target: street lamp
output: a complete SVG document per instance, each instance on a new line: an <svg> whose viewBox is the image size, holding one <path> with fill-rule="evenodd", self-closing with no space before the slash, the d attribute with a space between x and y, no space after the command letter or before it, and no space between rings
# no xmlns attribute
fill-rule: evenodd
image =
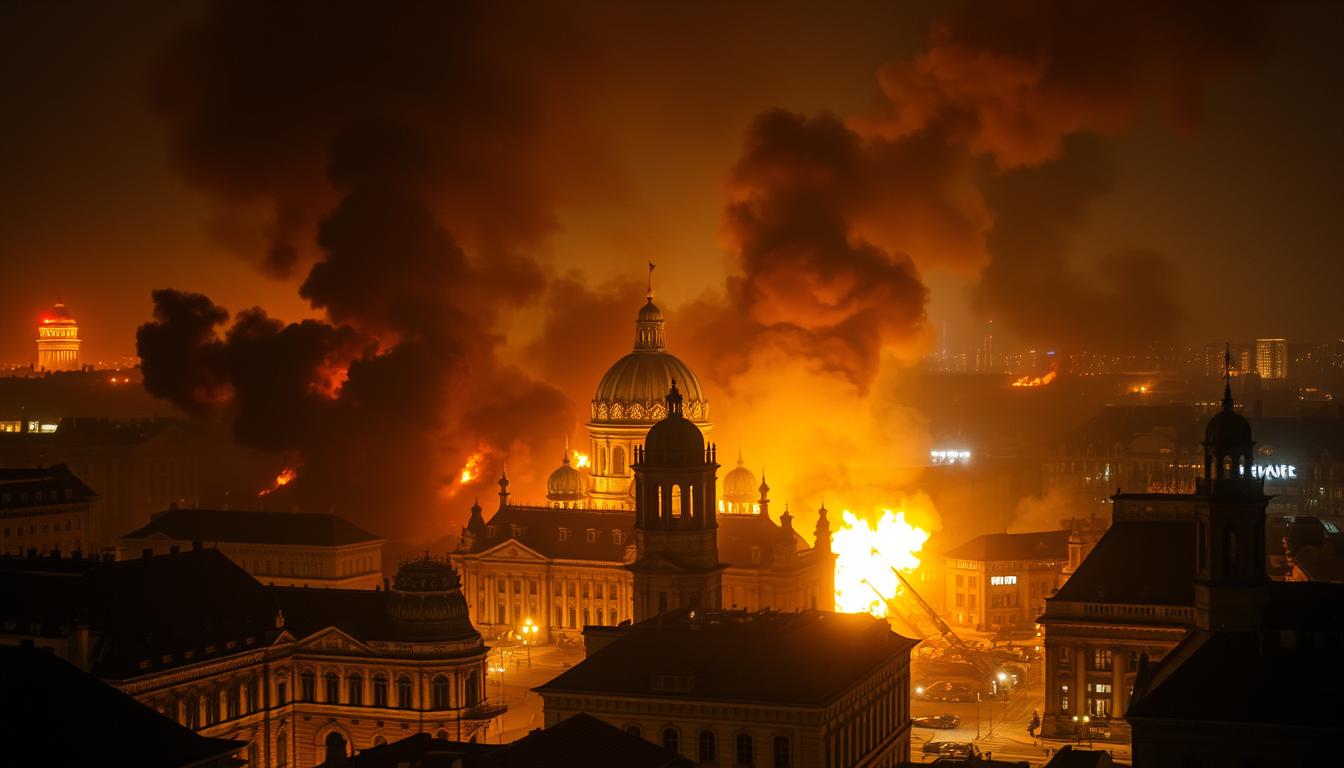
<svg viewBox="0 0 1344 768"><path fill-rule="evenodd" d="M1072 719L1075 726L1075 736L1076 742L1080 743L1083 737L1083 733L1086 731L1089 742L1089 747L1091 746L1090 725L1090 718L1087 714L1080 716L1074 715Z"/></svg>
<svg viewBox="0 0 1344 768"><path fill-rule="evenodd" d="M523 644L527 649L527 657L529 669L531 666L531 646L535 641L539 628L535 623L532 618L527 618L519 628L517 634L521 639Z"/></svg>

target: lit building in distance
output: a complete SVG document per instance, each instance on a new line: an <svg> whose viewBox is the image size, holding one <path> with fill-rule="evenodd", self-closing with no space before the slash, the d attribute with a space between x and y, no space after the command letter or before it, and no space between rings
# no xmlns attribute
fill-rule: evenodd
<svg viewBox="0 0 1344 768"><path fill-rule="evenodd" d="M1285 338L1264 338L1256 340L1255 349L1255 369L1262 380L1279 380L1287 378L1288 358L1288 344Z"/></svg>
<svg viewBox="0 0 1344 768"><path fill-rule="evenodd" d="M331 513L288 513L245 510L212 510L175 507L155 515L147 525L120 536L119 559L139 558L147 551L155 555L192 547L196 543L216 548L262 583L280 586L358 589L375 589L382 585L382 550L386 541Z"/></svg>
<svg viewBox="0 0 1344 768"><path fill-rule="evenodd" d="M890 767L910 759L910 653L917 641L895 634L886 621L868 615L806 610L788 613L773 611L676 610L631 626L590 628L585 633L587 658L534 690L541 696L547 728L581 711L675 751L701 765L773 766L841 766Z"/></svg>
<svg viewBox="0 0 1344 768"><path fill-rule="evenodd" d="M62 463L50 466L34 468L5 468L0 470L0 555L24 555L31 550L36 554L60 556L89 552L96 519L96 508L100 498Z"/></svg>
<svg viewBox="0 0 1344 768"><path fill-rule="evenodd" d="M37 371L74 371L80 369L79 347L81 343L77 321L69 314L63 303L57 302L52 309L42 317L37 329Z"/></svg>
<svg viewBox="0 0 1344 768"><path fill-rule="evenodd" d="M663 318L650 296L636 317L636 351L618 360L602 378L593 401L593 421L589 423L594 460L584 471L565 457L548 479L546 504L528 505L513 502L508 475L500 476L499 508L487 518L479 503L474 504L455 553L474 622L488 636L503 636L532 620L543 642L578 636L585 625L615 625L636 616L631 565L635 560L634 455L643 448L650 427L668 416L667 395L675 377L684 423L702 436L708 428L708 403L693 372L663 348ZM739 457L739 464L725 476L722 500L712 502L717 525L719 561L724 564L720 604L730 608L791 610L834 607L834 556L830 549L830 528L824 510L817 524L815 548L794 528L787 507L777 520L770 516L769 485L756 477Z"/></svg>
<svg viewBox="0 0 1344 768"><path fill-rule="evenodd" d="M0 627L0 645L30 645L50 651L200 735L237 741L248 767L286 768L340 763L355 752L421 733L464 741L475 740L504 707L488 700L485 685L486 646L468 618L457 575L445 561L427 557L402 563L388 590L311 589L263 586L216 549L202 549L121 561L98 558L0 558L0 602L6 606L6 623Z"/></svg>
<svg viewBox="0 0 1344 768"><path fill-rule="evenodd" d="M984 631L1033 630L1036 619L1044 608L1044 601L1060 587L1066 576L1065 571L1070 562L1077 565L1083 557L1084 541L1078 533L1064 530L1013 534L1003 533L982 535L945 553L945 579L947 594L945 615L950 622Z"/></svg>

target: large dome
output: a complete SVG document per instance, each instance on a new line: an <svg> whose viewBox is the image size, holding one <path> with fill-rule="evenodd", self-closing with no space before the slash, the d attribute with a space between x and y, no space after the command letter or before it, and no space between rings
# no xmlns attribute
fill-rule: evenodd
<svg viewBox="0 0 1344 768"><path fill-rule="evenodd" d="M412 641L454 641L480 639L470 620L466 601L460 590L461 584L455 569L445 560L438 560L427 556L404 563L398 569L388 595L387 609L397 635L396 639Z"/></svg>
<svg viewBox="0 0 1344 768"><path fill-rule="evenodd" d="M592 404L593 421L612 422L656 423L667 415L664 397L675 380L683 396L686 418L696 422L708 422L708 404L699 381L693 371L677 357L667 352L663 342L663 320L661 311L649 300L638 313L636 325L636 344L633 352L617 360L600 380Z"/></svg>

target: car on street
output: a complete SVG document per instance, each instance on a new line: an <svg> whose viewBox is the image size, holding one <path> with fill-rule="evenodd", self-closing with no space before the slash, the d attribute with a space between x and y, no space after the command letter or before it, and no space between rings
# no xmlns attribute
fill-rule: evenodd
<svg viewBox="0 0 1344 768"><path fill-rule="evenodd" d="M953 714L939 714L912 718L912 723L914 727L920 727L938 729L952 729L957 727L960 723L960 717Z"/></svg>
<svg viewBox="0 0 1344 768"><path fill-rule="evenodd" d="M970 683L939 680L922 686L917 686L915 690L915 697L922 700L931 701L945 701L952 702L973 701L977 699L976 687Z"/></svg>
<svg viewBox="0 0 1344 768"><path fill-rule="evenodd" d="M982 757L979 750L972 742L930 741L923 744L922 753L926 756L931 756L959 758Z"/></svg>

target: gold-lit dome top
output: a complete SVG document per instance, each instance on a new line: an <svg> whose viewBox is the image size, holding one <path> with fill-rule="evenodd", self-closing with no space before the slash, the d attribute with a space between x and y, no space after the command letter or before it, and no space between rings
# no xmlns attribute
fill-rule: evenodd
<svg viewBox="0 0 1344 768"><path fill-rule="evenodd" d="M727 473L723 479L723 498L726 502L741 503L752 503L758 500L758 488L755 476L745 465L740 451L736 467Z"/></svg>
<svg viewBox="0 0 1344 768"><path fill-rule="evenodd" d="M604 422L627 422L652 424L663 419L668 414L664 399L672 382L676 381L684 399L685 417L692 421L703 423L709 420L708 404L698 379L685 363L666 351L663 338L663 314L650 297L637 315L635 350L615 362L601 379L592 402L592 420Z"/></svg>
<svg viewBox="0 0 1344 768"><path fill-rule="evenodd" d="M585 483L582 474L572 466L567 450L562 465L552 472L547 481L547 498L551 501L575 501L582 500L586 494Z"/></svg>

